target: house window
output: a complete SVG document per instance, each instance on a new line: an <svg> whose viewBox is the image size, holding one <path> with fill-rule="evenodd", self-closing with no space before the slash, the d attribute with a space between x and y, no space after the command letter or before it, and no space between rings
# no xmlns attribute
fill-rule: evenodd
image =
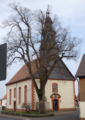
<svg viewBox="0 0 85 120"><path fill-rule="evenodd" d="M52 86L52 92L58 92L58 84L57 83L53 83Z"/></svg>
<svg viewBox="0 0 85 120"><path fill-rule="evenodd" d="M19 87L19 105L21 102L21 87Z"/></svg>
<svg viewBox="0 0 85 120"><path fill-rule="evenodd" d="M14 88L14 98L16 98L16 88Z"/></svg>
<svg viewBox="0 0 85 120"><path fill-rule="evenodd" d="M25 86L24 89L24 103L27 103L27 86Z"/></svg>
<svg viewBox="0 0 85 120"><path fill-rule="evenodd" d="M9 93L9 105L11 105L11 101L12 97L11 99L12 95L12 90L10 88Z"/></svg>

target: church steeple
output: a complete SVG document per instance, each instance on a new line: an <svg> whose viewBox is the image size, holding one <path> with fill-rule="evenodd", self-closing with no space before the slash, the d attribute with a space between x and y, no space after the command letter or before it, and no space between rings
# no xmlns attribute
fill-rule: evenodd
<svg viewBox="0 0 85 120"><path fill-rule="evenodd" d="M43 35L42 39L43 38L41 42L41 55L43 56L47 56L48 52L48 50L47 49L51 47L55 42L55 34L56 34L53 28L53 24L52 20L50 16L49 10L49 6L46 13L46 17L43 31L42 32L42 37Z"/></svg>
<svg viewBox="0 0 85 120"><path fill-rule="evenodd" d="M49 6L48 6L46 14L45 25L45 29L51 29L52 27L52 21L49 15L50 14L49 11Z"/></svg>
<svg viewBox="0 0 85 120"><path fill-rule="evenodd" d="M53 42L51 41L54 41L55 33L54 29L53 28L53 24L52 20L50 16L50 13L49 6L48 6L46 14L46 17L43 31L44 34L43 34L45 38L45 40Z"/></svg>

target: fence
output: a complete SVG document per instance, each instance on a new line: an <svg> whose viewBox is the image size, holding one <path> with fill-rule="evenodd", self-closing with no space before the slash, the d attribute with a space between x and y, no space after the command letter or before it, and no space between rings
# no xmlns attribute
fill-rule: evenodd
<svg viewBox="0 0 85 120"><path fill-rule="evenodd" d="M43 101L42 103L36 102L36 108L37 112L39 109L39 105L42 110L43 108L43 103L44 105ZM45 102L45 109L47 111L51 110L50 109L50 103L49 102Z"/></svg>

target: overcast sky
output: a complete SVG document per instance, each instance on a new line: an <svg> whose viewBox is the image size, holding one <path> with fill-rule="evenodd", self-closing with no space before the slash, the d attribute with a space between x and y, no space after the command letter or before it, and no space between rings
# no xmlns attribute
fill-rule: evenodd
<svg viewBox="0 0 85 120"><path fill-rule="evenodd" d="M12 10L9 8L8 4L10 3L17 2L21 4L24 7L30 8L31 10L35 10L40 9L44 11L46 11L48 5L51 5L52 7L52 12L53 16L55 14L58 16L59 20L61 23L63 27L70 27L71 35L79 38L83 38L83 44L81 44L80 54L78 59L76 60L78 61L68 60L70 61L64 60L64 61L67 66L74 76L75 76L75 74L79 65L82 55L85 54L85 0L14 0L0 0L0 26L4 19L6 19L12 14ZM8 68L7 75L7 79L5 81L1 81L0 84L0 99L2 99L6 93L6 87L5 85L13 76L22 66L24 64L18 63L11 66L9 70ZM2 37L6 34L7 29L0 29L0 41L2 41ZM77 82L76 85L76 96L78 92L77 91Z"/></svg>

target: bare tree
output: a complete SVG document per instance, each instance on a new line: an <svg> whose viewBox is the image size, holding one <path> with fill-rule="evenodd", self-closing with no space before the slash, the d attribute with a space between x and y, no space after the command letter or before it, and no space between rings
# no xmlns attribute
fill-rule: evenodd
<svg viewBox="0 0 85 120"><path fill-rule="evenodd" d="M30 9L21 7L19 4L15 4L13 3L9 5L14 11L13 15L11 15L8 19L3 22L3 27L8 27L9 29L8 33L7 34L4 39L8 46L7 52L8 54L7 58L8 64L9 65L18 60L20 61L24 61L27 67L34 85L39 99L39 101L43 101L44 103L45 91L45 86L49 77L49 76L55 67L55 66L58 67L59 67L58 62L64 58L71 59L69 58L74 58L77 56L78 52L78 46L81 40L77 38L74 37L72 38L67 28L62 28L60 23L59 22L57 17L55 15L53 19L50 18L50 13L49 6L46 12L47 13L45 13L40 10L36 11L37 12L32 12ZM33 62L37 69L40 79L40 86L39 88L36 82L32 70L32 59L34 55L36 58Z"/></svg>

